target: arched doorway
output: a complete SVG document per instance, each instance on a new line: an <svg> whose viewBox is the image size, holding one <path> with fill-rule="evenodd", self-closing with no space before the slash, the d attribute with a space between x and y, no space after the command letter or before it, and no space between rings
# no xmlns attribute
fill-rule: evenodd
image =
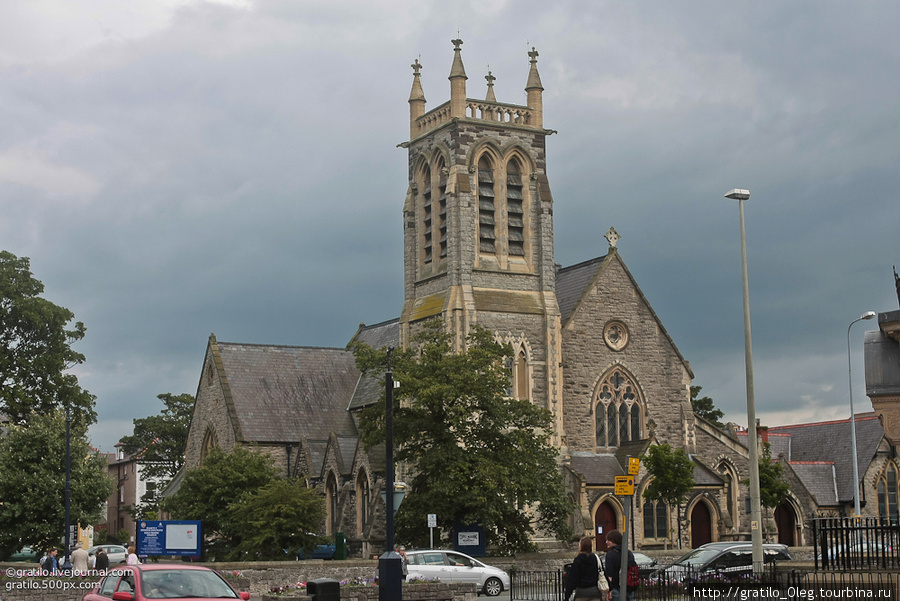
<svg viewBox="0 0 900 601"><path fill-rule="evenodd" d="M707 543L712 542L712 531L710 511L706 503L699 501L694 506L690 515L691 541L691 547L696 548Z"/></svg>
<svg viewBox="0 0 900 601"><path fill-rule="evenodd" d="M606 547L605 535L610 531L618 528L617 513L614 506L608 501L604 501L597 509L595 515L595 537L596 535L595 547L597 551L606 552Z"/></svg>
<svg viewBox="0 0 900 601"><path fill-rule="evenodd" d="M775 509L774 514L775 521L778 533L778 542L790 546L795 546L796 520L795 514L793 509L789 503L785 501Z"/></svg>

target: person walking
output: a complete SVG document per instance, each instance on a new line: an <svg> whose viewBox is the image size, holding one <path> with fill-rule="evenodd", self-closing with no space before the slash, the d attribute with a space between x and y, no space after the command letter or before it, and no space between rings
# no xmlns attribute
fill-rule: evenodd
<svg viewBox="0 0 900 601"><path fill-rule="evenodd" d="M587 537L581 539L578 553L572 562L565 588L565 600L569 601L574 592L574 599L605 601L608 588L607 578L603 573L599 556L593 552L593 542L591 538Z"/></svg>
<svg viewBox="0 0 900 601"><path fill-rule="evenodd" d="M103 547L100 547L97 551L94 560L94 569L101 573L101 574L105 574L108 569L110 564L108 555Z"/></svg>
<svg viewBox="0 0 900 601"><path fill-rule="evenodd" d="M139 558L135 552L135 547L136 546L132 545L128 547L128 554L126 563L129 565L133 565L140 564Z"/></svg>
<svg viewBox="0 0 900 601"><path fill-rule="evenodd" d="M607 551L605 559L605 568L609 583L609 591L607 595L607 601L619 601L620 597L620 577L622 533L615 529L608 532L606 536L607 544ZM629 568L638 566L633 554L629 549L627 561ZM627 601L633 601L635 593L634 589L626 588Z"/></svg>
<svg viewBox="0 0 900 601"><path fill-rule="evenodd" d="M88 563L89 557L87 551L82 548L82 544L80 541L75 544L75 549L71 554L72 570L75 575L86 575L89 569Z"/></svg>
<svg viewBox="0 0 900 601"><path fill-rule="evenodd" d="M58 572L58 562L57 558L58 550L52 547L47 551L47 555L40 561L41 568L45 573L54 574Z"/></svg>
<svg viewBox="0 0 900 601"><path fill-rule="evenodd" d="M408 575L408 562L409 560L404 546L400 546L398 552L400 556L401 560L402 580L405 581Z"/></svg>

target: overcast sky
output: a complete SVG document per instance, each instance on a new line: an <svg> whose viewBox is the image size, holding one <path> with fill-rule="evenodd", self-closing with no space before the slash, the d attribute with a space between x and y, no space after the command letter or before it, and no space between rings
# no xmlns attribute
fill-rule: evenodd
<svg viewBox="0 0 900 601"><path fill-rule="evenodd" d="M753 197L745 204L757 416L770 425L848 417L847 327L866 310L898 310L891 265L900 263L900 81L899 2L698 2L314 0L31 0L0 3L0 248L29 258L48 299L72 310L88 329L78 348L88 359L76 372L82 385L97 397L98 422L90 431L94 444L106 451L142 417L160 412L159 393L195 393L209 333L222 341L344 347L360 324L397 318L403 298L401 209L407 186L408 111L413 59L420 59L428 110L448 100L453 37L461 36L470 97L483 98L489 67L500 102L524 104L530 46L537 47L544 92L544 126L558 132L547 139L548 173L555 203L556 261L566 266L606 254L604 232L615 226L621 255L703 387L730 420L746 425L740 244L737 202L722 198L730 188L750 188ZM873 321L852 327L853 397L858 411L871 410L864 387L861 339Z"/></svg>

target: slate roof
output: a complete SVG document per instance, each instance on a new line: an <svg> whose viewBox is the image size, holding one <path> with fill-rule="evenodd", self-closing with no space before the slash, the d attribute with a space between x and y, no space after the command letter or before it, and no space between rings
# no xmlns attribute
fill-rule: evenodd
<svg viewBox="0 0 900 601"><path fill-rule="evenodd" d="M249 442L275 442L298 441L303 438L321 437L323 432L335 432L340 436L356 436L356 429L351 417L346 410L346 403L356 386L359 376L352 353L343 349L243 344L218 342L224 376L230 389L238 424L243 440Z"/></svg>
<svg viewBox="0 0 900 601"><path fill-rule="evenodd" d="M581 475L587 485L613 485L616 476L625 475L625 470L613 454L603 454L573 453L570 463L571 469Z"/></svg>
<svg viewBox="0 0 900 601"><path fill-rule="evenodd" d="M361 325L353 340L362 342L376 349L399 346L399 319L395 319L370 326ZM359 409L372 404L378 401L384 389L384 383L383 374L374 375L364 376L360 378L355 389L349 398L349 403L346 407L347 410Z"/></svg>
<svg viewBox="0 0 900 601"><path fill-rule="evenodd" d="M815 462L793 461L788 464L806 488L814 497L818 506L832 506L840 504L837 497L838 491L834 463L829 461Z"/></svg>
<svg viewBox="0 0 900 601"><path fill-rule="evenodd" d="M843 502L852 502L854 492L850 422L849 418L835 421L774 427L768 429L771 434L790 434L789 454L785 457L788 462L829 462L834 463L834 479L837 484L838 501ZM884 431L875 413L856 414L856 425L858 460L858 471L861 477L865 474L884 436ZM814 468L800 468L808 471L811 475Z"/></svg>
<svg viewBox="0 0 900 601"><path fill-rule="evenodd" d="M577 305L585 290L593 279L606 256L602 256L572 266L558 269L556 276L556 288L557 302L560 310L562 323L565 323Z"/></svg>
<svg viewBox="0 0 900 601"><path fill-rule="evenodd" d="M696 486L711 486L718 487L723 485L723 479L712 470L693 457L694 469L694 478Z"/></svg>

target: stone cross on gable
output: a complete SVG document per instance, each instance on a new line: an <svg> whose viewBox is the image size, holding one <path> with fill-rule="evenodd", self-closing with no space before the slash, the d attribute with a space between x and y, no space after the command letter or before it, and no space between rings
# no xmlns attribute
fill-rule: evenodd
<svg viewBox="0 0 900 601"><path fill-rule="evenodd" d="M604 236L607 240L609 244L610 248L615 248L620 237L620 236L612 226Z"/></svg>

